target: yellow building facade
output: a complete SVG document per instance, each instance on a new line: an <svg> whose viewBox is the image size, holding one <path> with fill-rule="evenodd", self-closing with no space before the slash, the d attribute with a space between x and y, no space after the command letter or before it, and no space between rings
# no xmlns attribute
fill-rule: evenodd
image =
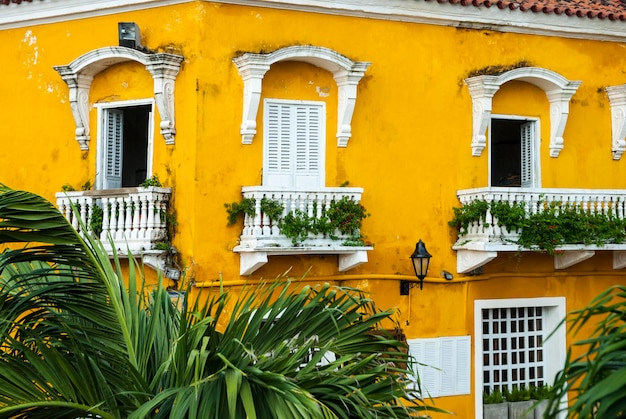
<svg viewBox="0 0 626 419"><path fill-rule="evenodd" d="M416 358L440 369L422 370L423 381L437 406L454 411L461 418L482 417L482 390L496 386L550 383L574 337L562 332L543 342L566 312L580 308L608 286L625 283L624 244L565 243L554 252L522 250L492 217L475 222L461 238L449 224L461 202L498 201L541 207L547 202L568 202L625 216L617 207L626 200L626 163L623 157L626 115L626 28L621 21L416 0L356 2L274 1L104 1L95 5L85 1L69 1L65 9L45 0L0 6L0 53L3 57L0 180L11 187L33 191L65 206L69 198L82 202L85 220L92 220L94 208L107 203L99 233L109 231L153 266L167 270L174 286L177 271L197 287L209 287L221 280L235 292L244 284L287 275L313 284L327 282L366 290L381 308L396 307L401 328ZM361 226L362 242L350 243L316 235L295 246L263 215L262 197L279 201L286 212L300 210L311 215L343 197L361 203L369 214ZM400 280L416 280L409 256L421 238L432 256L422 291L415 287L401 295ZM226 205L246 198L254 198L256 213L227 226ZM137 24L136 46L120 46L119 22ZM136 186L157 174L161 186L138 190ZM499 323L526 325L524 330L496 330ZM287 122L306 124L303 144L297 141L300 132ZM488 343L509 338L506 349ZM512 339L524 339L523 347L510 347ZM124 144L115 141L116 130L124 132Z"/></svg>

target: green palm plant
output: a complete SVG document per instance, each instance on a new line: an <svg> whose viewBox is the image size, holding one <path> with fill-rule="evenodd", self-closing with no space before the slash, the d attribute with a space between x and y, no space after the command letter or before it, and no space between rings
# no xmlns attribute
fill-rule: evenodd
<svg viewBox="0 0 626 419"><path fill-rule="evenodd" d="M588 325L596 325L591 335L574 343L581 355L573 355L571 348L568 352L563 370L557 375L555 383L546 396L549 401L548 411L546 417L555 418L562 412L566 412L568 418L610 418L623 417L626 413L626 329L626 286L615 286L608 289L593 299L587 307L571 313L571 328L574 333L579 332L582 327ZM569 404L564 404L565 396L569 396Z"/></svg>
<svg viewBox="0 0 626 419"><path fill-rule="evenodd" d="M425 411L442 411L421 401L419 389L411 389L414 379L405 345L383 334L371 332L393 315L391 311L380 311L367 296L357 290L329 286L309 287L284 279L247 289L233 301L223 286L197 298L194 303L186 299L179 310L172 302L163 284L145 285L141 266L131 257L125 270L116 254L112 264L100 242L90 237L81 238L52 204L37 195L0 186L0 242L9 246L0 256L0 418L320 418L413 417Z"/></svg>

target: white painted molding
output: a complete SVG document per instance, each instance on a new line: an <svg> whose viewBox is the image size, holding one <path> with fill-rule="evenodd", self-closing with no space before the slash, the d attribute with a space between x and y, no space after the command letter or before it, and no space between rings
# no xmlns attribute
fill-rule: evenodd
<svg viewBox="0 0 626 419"><path fill-rule="evenodd" d="M608 95L611 108L612 134L612 146L611 148L614 160L620 160L623 153L626 148L626 85L621 85L619 86L610 86L605 89Z"/></svg>
<svg viewBox="0 0 626 419"><path fill-rule="evenodd" d="M243 144L251 144L256 133L256 121L262 90L262 79L273 63L284 61L301 61L317 66L332 73L338 87L338 117L337 138L339 147L346 147L351 135L351 122L356 101L358 84L370 64L369 62L356 62L328 48L311 46L291 46L266 54L246 53L233 59L244 82L243 105L243 113L240 131Z"/></svg>
<svg viewBox="0 0 626 419"><path fill-rule="evenodd" d="M367 262L368 262L368 255L366 250L360 250L352 253L342 254L338 254L338 268L340 272L344 272L354 268Z"/></svg>
<svg viewBox="0 0 626 419"><path fill-rule="evenodd" d="M626 267L626 251L613 251L613 269L622 269Z"/></svg>
<svg viewBox="0 0 626 419"><path fill-rule="evenodd" d="M486 264L496 258L499 252L493 251L467 250L457 250L457 273L461 274L470 272Z"/></svg>
<svg viewBox="0 0 626 419"><path fill-rule="evenodd" d="M524 67L511 70L497 76L489 75L484 75L472 77L465 80L472 98L473 127L471 148L473 156L480 156L486 144L486 132L491 116L493 96L497 93L501 86L510 81L517 80L532 84L544 90L550 104L550 157L557 157L563 148L564 143L563 136L569 113L569 102L581 83L580 81L570 81L555 72L543 68L533 67Z"/></svg>
<svg viewBox="0 0 626 419"><path fill-rule="evenodd" d="M559 15L549 13L502 9L495 7L480 7L431 1L377 0L202 0L207 2L300 11L335 15L456 27L481 30L482 29L504 32L621 42L626 41L626 27L621 20L615 20ZM48 0L29 3L4 5L0 14L0 29L7 29L62 22L66 21L192 2L194 0Z"/></svg>
<svg viewBox="0 0 626 419"><path fill-rule="evenodd" d="M154 81L154 96L161 119L160 130L165 139L166 144L174 144L175 131L174 92L175 81L183 60L183 56L165 53L146 53L130 48L113 46L96 49L82 55L74 60L69 65L53 67L68 85L70 105L76 125L76 138L82 150L88 150L90 137L89 122L89 95L91 84L95 75L115 64L128 61L136 61L145 66L152 76Z"/></svg>
<svg viewBox="0 0 626 419"><path fill-rule="evenodd" d="M590 258L595 255L595 251L581 250L577 250L575 251L565 251L561 254L556 254L554 257L554 265L555 269L564 269L572 266Z"/></svg>

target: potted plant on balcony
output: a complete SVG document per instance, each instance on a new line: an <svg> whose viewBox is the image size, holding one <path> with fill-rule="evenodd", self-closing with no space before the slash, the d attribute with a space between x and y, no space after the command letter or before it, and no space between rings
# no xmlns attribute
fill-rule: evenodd
<svg viewBox="0 0 626 419"><path fill-rule="evenodd" d="M503 394L498 390L491 390L493 391L483 393L483 419L502 419L508 417L508 404L504 399Z"/></svg>

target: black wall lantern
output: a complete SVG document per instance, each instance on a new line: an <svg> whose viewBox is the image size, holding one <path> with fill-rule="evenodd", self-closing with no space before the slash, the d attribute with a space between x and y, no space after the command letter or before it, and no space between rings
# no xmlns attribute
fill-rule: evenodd
<svg viewBox="0 0 626 419"><path fill-rule="evenodd" d="M419 282L415 281L403 280L400 281L400 295L409 295L410 288L417 286L419 283L420 291L423 287L423 281L426 276L428 271L430 258L433 257L427 251L424 243L420 239L416 246L415 250L410 257L412 261L416 277L419 279Z"/></svg>

